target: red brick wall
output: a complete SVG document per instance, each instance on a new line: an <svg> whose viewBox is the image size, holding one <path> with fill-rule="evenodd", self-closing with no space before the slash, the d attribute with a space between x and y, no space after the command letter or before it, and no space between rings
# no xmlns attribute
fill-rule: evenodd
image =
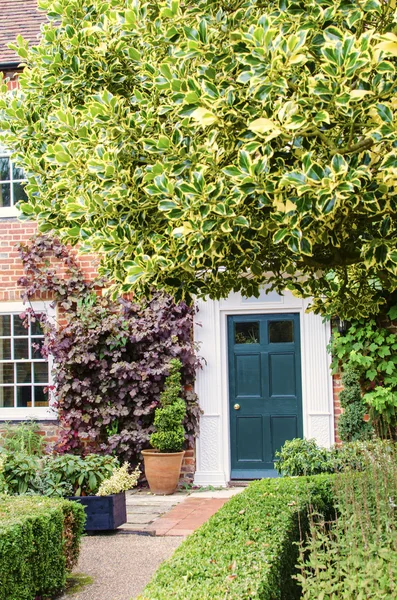
<svg viewBox="0 0 397 600"><path fill-rule="evenodd" d="M17 301L21 299L22 288L18 287L18 280L23 274L23 266L17 249L18 245L22 242L26 243L36 232L37 228L36 224L16 219L5 219L0 219L0 302L11 301ZM78 256L78 262L88 280L94 279L97 275L98 259L90 255Z"/></svg>
<svg viewBox="0 0 397 600"><path fill-rule="evenodd" d="M334 413L334 420L335 442L336 444L340 444L341 442L338 435L337 426L338 420L343 411L340 404L339 397L340 392L343 388L341 381L341 373L338 373L333 376L333 391Z"/></svg>
<svg viewBox="0 0 397 600"><path fill-rule="evenodd" d="M59 432L60 428L57 421L49 421L40 423L40 429L39 434L42 435L49 450L51 449L51 447L59 441ZM0 422L0 434L5 431L2 428ZM15 422L15 426L17 426L18 422Z"/></svg>

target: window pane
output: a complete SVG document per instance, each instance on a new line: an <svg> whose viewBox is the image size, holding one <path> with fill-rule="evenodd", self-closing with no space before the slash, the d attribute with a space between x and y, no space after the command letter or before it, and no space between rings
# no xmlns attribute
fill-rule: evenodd
<svg viewBox="0 0 397 600"><path fill-rule="evenodd" d="M34 363L34 379L35 383L48 383L49 379L48 374L48 363Z"/></svg>
<svg viewBox="0 0 397 600"><path fill-rule="evenodd" d="M270 321L268 326L269 336L269 343L286 343L294 341L294 325L293 321L283 320L285 321Z"/></svg>
<svg viewBox="0 0 397 600"><path fill-rule="evenodd" d="M7 339L0 339L0 360L7 360L11 359L11 340Z"/></svg>
<svg viewBox="0 0 397 600"><path fill-rule="evenodd" d="M10 336L11 334L11 316L9 315L0 315L0 336Z"/></svg>
<svg viewBox="0 0 397 600"><path fill-rule="evenodd" d="M17 407L32 407L32 388L29 386L18 386L17 389Z"/></svg>
<svg viewBox="0 0 397 600"><path fill-rule="evenodd" d="M43 335L43 331L41 325L39 321L36 321L31 323L31 333L33 336L36 335Z"/></svg>
<svg viewBox="0 0 397 600"><path fill-rule="evenodd" d="M4 183L0 185L0 208L9 207L11 206L10 193L10 184L8 183Z"/></svg>
<svg viewBox="0 0 397 600"><path fill-rule="evenodd" d="M17 336L28 336L28 329L24 327L23 322L20 318L18 314L13 316L14 326L14 335Z"/></svg>
<svg viewBox="0 0 397 600"><path fill-rule="evenodd" d="M29 357L29 350L28 339L26 338L15 338L14 341L14 359L28 359Z"/></svg>
<svg viewBox="0 0 397 600"><path fill-rule="evenodd" d="M13 179L16 180L21 179L25 179L25 174L23 169L18 167L17 166L13 164L12 166L13 174Z"/></svg>
<svg viewBox="0 0 397 600"><path fill-rule="evenodd" d="M243 323L235 323L235 344L255 344L260 342L259 326L259 322L245 322Z"/></svg>
<svg viewBox="0 0 397 600"><path fill-rule="evenodd" d="M30 383L31 381L31 364L30 362L28 363L17 363L17 382L20 383Z"/></svg>
<svg viewBox="0 0 397 600"><path fill-rule="evenodd" d="M8 386L6 387L0 387L0 408L13 408L14 406L14 387Z"/></svg>
<svg viewBox="0 0 397 600"><path fill-rule="evenodd" d="M1 157L0 160L0 180L4 181L5 180L9 180L10 178L10 171L9 166L10 162L8 157Z"/></svg>
<svg viewBox="0 0 397 600"><path fill-rule="evenodd" d="M41 353L41 349L43 345L43 339L41 338L32 338L32 351L31 349L33 359L42 359L43 357Z"/></svg>
<svg viewBox="0 0 397 600"><path fill-rule="evenodd" d="M23 184L18 182L19 183L13 183L13 202L15 206L19 201L26 201L27 199L27 195L25 191L24 186Z"/></svg>
<svg viewBox="0 0 397 600"><path fill-rule="evenodd" d="M41 407L45 407L49 405L48 392L46 387L37 387L37 385L34 389L35 405L36 407L40 406Z"/></svg>
<svg viewBox="0 0 397 600"><path fill-rule="evenodd" d="M14 367L13 363L0 363L0 383L13 383L14 381Z"/></svg>

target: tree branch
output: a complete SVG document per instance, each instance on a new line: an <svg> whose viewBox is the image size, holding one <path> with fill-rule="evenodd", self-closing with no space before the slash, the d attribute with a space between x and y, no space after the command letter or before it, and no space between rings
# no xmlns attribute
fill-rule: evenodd
<svg viewBox="0 0 397 600"><path fill-rule="evenodd" d="M347 146L333 150L330 155L333 156L336 154L340 154L341 155L353 153L358 151L367 149L371 148L374 144L374 140L370 138L366 138L361 140L352 146Z"/></svg>

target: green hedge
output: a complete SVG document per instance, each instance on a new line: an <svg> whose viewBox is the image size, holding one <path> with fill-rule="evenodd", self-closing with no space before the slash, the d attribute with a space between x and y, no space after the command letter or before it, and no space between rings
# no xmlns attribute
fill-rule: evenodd
<svg viewBox="0 0 397 600"><path fill-rule="evenodd" d="M333 474L309 477L261 480L253 483L243 492L235 496L205 524L185 541L176 551L171 559L161 566L142 594L141 600L165 600L174 599L205 600L230 599L293 600L299 598L301 590L292 576L296 571L298 556L298 541L308 529L307 507L311 504L326 514L332 510L332 490Z"/></svg>
<svg viewBox="0 0 397 600"><path fill-rule="evenodd" d="M77 560L80 540L85 520L84 508L77 503L34 496L12 496L0 496L0 600L33 600L38 596L45 596L63 588L65 584L67 571Z"/></svg>

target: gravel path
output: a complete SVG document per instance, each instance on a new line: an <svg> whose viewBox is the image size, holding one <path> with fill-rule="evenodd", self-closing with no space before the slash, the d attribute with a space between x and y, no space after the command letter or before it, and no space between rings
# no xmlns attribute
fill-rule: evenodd
<svg viewBox="0 0 397 600"><path fill-rule="evenodd" d="M93 577L94 582L75 594L64 595L58 600L133 600L142 591L160 563L170 556L184 538L180 537L159 537L121 533L115 534L90 536L83 538L79 562L73 572L80 573Z"/></svg>

